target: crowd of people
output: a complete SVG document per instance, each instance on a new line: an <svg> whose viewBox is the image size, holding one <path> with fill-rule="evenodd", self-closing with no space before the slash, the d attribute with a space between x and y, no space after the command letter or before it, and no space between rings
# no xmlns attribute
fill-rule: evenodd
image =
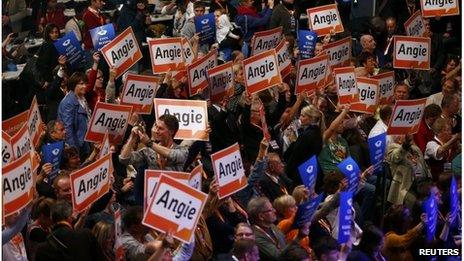
<svg viewBox="0 0 464 261"><path fill-rule="evenodd" d="M116 260L116 229L122 229L121 241L125 260L432 260L458 260L458 256L422 255L422 249L461 249L461 209L455 217L450 203L452 179L457 181L459 196L461 191L461 15L424 18L425 36L431 39L430 70L393 69L393 35L405 35L404 22L420 8L420 0L399 0L369 1L239 0L235 1L213 0L207 2L191 0L157 1L136 0L118 1L89 0L76 6L74 17L65 17L63 5L55 0L41 1L10 0L2 2L2 58L5 72L7 64L26 62L26 71L15 81L2 81L3 121L28 109L35 96L43 122L43 133L34 149L39 153L45 145L61 141L65 144L57 175L52 177L52 164L41 161L35 179L35 197L29 205L17 213L4 218L2 234L3 260ZM184 37L189 40L196 60L214 49L218 50L218 64L233 61L234 92L215 103L208 100L208 141L182 141L174 138L179 128L179 119L171 115L141 115L134 113L127 120L129 125L121 143L111 144L110 151L114 171L110 191L81 213L73 209L70 174L98 160L102 144L85 141L91 115L98 102L118 104L125 77L116 77L116 69L108 65L100 52L95 51L89 30L109 23L113 24L117 34L131 27L144 55L129 71L142 75L152 75L149 51L142 44L148 38ZM372 77L380 73L394 71L395 79L393 96L387 104L379 105L374 115L352 112L350 104L338 105L338 89L333 79L315 92L295 94L297 63L301 58L298 48L298 29L309 30L304 16L308 8L337 3L345 32L329 34L318 39L311 57L322 54L326 45L348 36L352 39L351 62L358 77ZM142 224L144 212L144 174L146 169L189 172L199 164L203 165L202 191L209 195L190 244L173 239L172 232L161 233ZM242 61L250 56L250 47L254 33L281 26L293 69L280 84L251 95L247 92ZM375 171L370 161L368 139L386 132L396 101L428 98L418 132L402 135L387 135L387 146L382 171ZM223 199L218 198L219 185L213 170L210 155L238 143L248 182L245 188ZM339 243L340 195L348 190L349 182L337 165L350 156L359 164L359 184L353 196L353 219L348 242ZM180 79L169 72L160 75L155 98L206 100L207 89L189 98L187 76ZM54 44L63 33L74 31L86 54L77 69L70 67L66 56L58 54ZM195 29L194 19L208 12L216 15L216 42L204 45ZM324 198L310 221L302 226L294 225L298 206L322 194ZM298 167L315 154L319 168L315 188L303 186ZM27 30L45 40L35 53L28 53L23 44L8 49L19 33ZM427 219L423 205L431 195L439 205L435 233L431 241L426 237ZM172 15L172 21L153 23L150 17L155 10L163 16ZM263 105L270 138L264 137L259 107ZM115 211L122 212L122 228L115 228ZM101 12L104 8L120 6L115 12Z"/></svg>

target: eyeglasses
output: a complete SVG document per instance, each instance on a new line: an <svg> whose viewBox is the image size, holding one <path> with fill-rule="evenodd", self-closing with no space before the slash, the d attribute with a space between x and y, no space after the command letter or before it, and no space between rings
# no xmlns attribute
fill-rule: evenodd
<svg viewBox="0 0 464 261"><path fill-rule="evenodd" d="M261 213L265 213L274 212L275 210L276 209L272 208L267 210L261 211Z"/></svg>

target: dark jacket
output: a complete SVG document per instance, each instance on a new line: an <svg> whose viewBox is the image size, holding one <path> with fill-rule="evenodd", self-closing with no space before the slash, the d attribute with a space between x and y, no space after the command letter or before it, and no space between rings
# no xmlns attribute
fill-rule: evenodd
<svg viewBox="0 0 464 261"><path fill-rule="evenodd" d="M286 194L291 194L292 192L292 188L293 182L284 174L279 176L279 184L275 183L268 175L264 174L265 175L262 175L258 182L259 186L259 191L271 201L269 202L274 202L275 199Z"/></svg>
<svg viewBox="0 0 464 261"><path fill-rule="evenodd" d="M53 80L53 70L58 64L58 58L59 56L57 51L53 43L54 42L45 41L39 50L37 54L38 56L36 65L42 79L47 82L51 83Z"/></svg>
<svg viewBox="0 0 464 261"><path fill-rule="evenodd" d="M276 6L273 10L269 26L270 29L282 26L283 30L283 35L291 35L296 36L296 31L298 27L298 19L295 11L294 13L293 11L294 23L293 33L292 31L291 22L291 14L283 4L281 3Z"/></svg>
<svg viewBox="0 0 464 261"><path fill-rule="evenodd" d="M39 244L36 255L36 261L51 261L55 260L60 261L77 260L75 261L86 260L94 260L96 261L105 260L101 249L96 239L88 229L84 229L79 231L75 231L63 224L60 224L55 226L51 234L47 239L47 241Z"/></svg>

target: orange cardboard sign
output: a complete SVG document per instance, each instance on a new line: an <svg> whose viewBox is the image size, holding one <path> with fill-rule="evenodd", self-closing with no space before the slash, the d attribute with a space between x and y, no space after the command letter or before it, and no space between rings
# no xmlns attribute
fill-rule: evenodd
<svg viewBox="0 0 464 261"><path fill-rule="evenodd" d="M430 38L419 37L401 36L394 36L394 44L393 63L393 67L399 69L407 69L430 70L431 42Z"/></svg>
<svg viewBox="0 0 464 261"><path fill-rule="evenodd" d="M134 33L131 26L119 34L110 42L104 46L100 51L110 67L114 67L116 70L116 78L120 76L130 68L142 58L142 54L137 41Z"/></svg>
<svg viewBox="0 0 464 261"><path fill-rule="evenodd" d="M11 143L13 152L13 156L15 159L19 159L19 158L33 150L34 146L33 148L32 140L29 133L27 124L26 124L12 137L11 138Z"/></svg>
<svg viewBox="0 0 464 261"><path fill-rule="evenodd" d="M3 165L10 163L14 158L13 149L11 143L11 138L8 134L3 131L2 132L2 161Z"/></svg>
<svg viewBox="0 0 464 261"><path fill-rule="evenodd" d="M96 105L91 117L85 138L86 141L93 142L99 142L103 141L104 136L108 131L111 144L117 144L121 142L125 132L128 125L128 120L131 115L132 110L132 106L112 104L99 102Z"/></svg>
<svg viewBox="0 0 464 261"><path fill-rule="evenodd" d="M17 212L25 207L33 200L35 188L35 172L38 167L38 162L33 159L33 153L26 153L21 157L2 167L3 187L3 215L8 216Z"/></svg>
<svg viewBox="0 0 464 261"><path fill-rule="evenodd" d="M122 233L123 235L122 228L122 218L121 211L122 210L118 209L114 212L114 218L115 238L115 247L114 245L115 251L115 260L118 261L123 261L124 259L124 250L122 242Z"/></svg>
<svg viewBox="0 0 464 261"><path fill-rule="evenodd" d="M245 175L244 165L243 164L238 143L235 143L229 147L219 151L211 155L212 163L214 172L219 185L218 197L221 199L227 197L244 188L247 186L247 179Z"/></svg>
<svg viewBox="0 0 464 261"><path fill-rule="evenodd" d="M234 92L234 79L233 64L231 61L224 64L220 65L208 70L207 72L209 80L210 92L210 98L211 102L216 103L221 101L225 96L229 97L233 96Z"/></svg>
<svg viewBox="0 0 464 261"><path fill-rule="evenodd" d="M194 100L156 99L154 101L155 114L158 119L162 115L167 114L174 115L179 121L179 129L175 135L175 139L194 140L201 140L206 141L210 138L207 131L208 121L207 105L206 101Z"/></svg>
<svg viewBox="0 0 464 261"><path fill-rule="evenodd" d="M190 186L200 191L201 191L202 187L202 177L204 176L203 165L201 164L199 164L191 171L190 176L188 183Z"/></svg>
<svg viewBox="0 0 464 261"><path fill-rule="evenodd" d="M29 114L29 110L27 110L6 120L2 121L2 130L6 132L9 136L13 136L15 134L27 123Z"/></svg>
<svg viewBox="0 0 464 261"><path fill-rule="evenodd" d="M99 159L100 158L110 153L110 147L109 136L108 132L106 132L103 139L99 155Z"/></svg>
<svg viewBox="0 0 464 261"><path fill-rule="evenodd" d="M444 0L440 1L428 0L420 0L421 4L422 16L426 18L428 17L447 16L459 15L460 11L459 10L459 1L457 0Z"/></svg>
<svg viewBox="0 0 464 261"><path fill-rule="evenodd" d="M123 90L121 94L121 105L128 105L132 106L134 112L141 114L150 114L151 112L153 103L152 102L155 96L156 92L156 87L158 82L158 78L153 76L139 75L129 73L124 84Z"/></svg>
<svg viewBox="0 0 464 261"><path fill-rule="evenodd" d="M316 32L319 37L329 34L332 29L337 33L340 33L344 31L344 29L340 15L336 4L331 4L329 5L320 6L308 9L307 10L308 19L309 23L309 27L311 30Z"/></svg>
<svg viewBox="0 0 464 261"><path fill-rule="evenodd" d="M173 232L173 237L185 243L191 242L199 219L207 199L208 195L166 175L161 175L155 190L154 196L149 203L149 208L145 211L142 223L145 225L164 233L169 232Z"/></svg>
<svg viewBox="0 0 464 261"><path fill-rule="evenodd" d="M412 100L402 100L396 101L388 126L387 133L389 135L399 135L414 134L418 132L421 121L423 116L423 112L426 104L427 98Z"/></svg>
<svg viewBox="0 0 464 261"><path fill-rule="evenodd" d="M298 66L295 93L296 94L303 92L313 92L320 88L325 86L326 78L326 74L329 68L328 59L328 55L321 55L312 58L298 61L297 68Z"/></svg>
<svg viewBox="0 0 464 261"><path fill-rule="evenodd" d="M282 40L275 49L276 51L278 65L281 76L282 80L283 79L288 75L290 74L292 69L292 65L290 56L288 48L288 42L284 40Z"/></svg>
<svg viewBox="0 0 464 261"><path fill-rule="evenodd" d="M28 128L32 141L32 142L35 147L38 143L40 137L43 132L40 126L42 124L42 120L39 109L36 97L35 95L34 97L29 110L28 120L28 124L29 128Z"/></svg>
<svg viewBox="0 0 464 261"><path fill-rule="evenodd" d="M351 53L351 37L347 37L342 39L328 44L324 46L324 49L329 57L329 63L332 68L341 67L345 67L350 65Z"/></svg>
<svg viewBox="0 0 464 261"><path fill-rule="evenodd" d="M281 42L282 38L282 27L279 27L268 30L255 32L251 43L252 50L252 54L255 55L272 49L276 48L279 43Z"/></svg>
<svg viewBox="0 0 464 261"><path fill-rule="evenodd" d="M195 55L194 55L192 47L190 43L186 38L182 38L182 45L184 57L184 60L187 65L192 63L194 61Z"/></svg>
<svg viewBox="0 0 464 261"><path fill-rule="evenodd" d="M276 51L273 49L250 57L243 61L243 68L245 84L247 90L249 94L253 94L266 89L270 88L275 85L282 83L282 80L278 65L276 54Z"/></svg>
<svg viewBox="0 0 464 261"><path fill-rule="evenodd" d="M421 37L424 35L425 31L425 25L424 20L422 17L420 10L418 10L404 23L404 27L406 32L406 35L411 36L417 36Z"/></svg>
<svg viewBox="0 0 464 261"><path fill-rule="evenodd" d="M157 170L147 169L146 171L145 169L144 182L144 209L146 209L148 205L149 199L153 198L156 187L160 176L163 174L187 184L190 178L190 173L173 171Z"/></svg>
<svg viewBox="0 0 464 261"><path fill-rule="evenodd" d="M343 67L341 68L333 68L333 72L335 76L335 82L337 87L338 93L338 101L340 105L346 104L350 104L359 101L359 96L356 78L355 73L355 67Z"/></svg>
<svg viewBox="0 0 464 261"><path fill-rule="evenodd" d="M389 104L393 101L394 90L395 76L394 71L390 71L383 73L379 74L372 77L370 78L379 80L379 103L380 105Z"/></svg>
<svg viewBox="0 0 464 261"><path fill-rule="evenodd" d="M153 74L158 74L165 73L169 71L174 71L181 70L185 69L185 63L183 47L182 40L181 38L157 38L148 40L148 43L152 66Z"/></svg>
<svg viewBox="0 0 464 261"><path fill-rule="evenodd" d="M190 97L198 93L204 89L208 87L207 71L217 66L217 49L211 51L206 55L196 60L190 65L187 68L187 72L189 87L189 95Z"/></svg>
<svg viewBox="0 0 464 261"><path fill-rule="evenodd" d="M352 104L350 110L351 111L359 112L369 114L375 114L378 105L379 97L379 80L374 79L365 77L357 77L357 84L359 95L359 102Z"/></svg>
<svg viewBox="0 0 464 261"><path fill-rule="evenodd" d="M72 204L75 211L80 212L92 204L108 192L110 188L110 175L112 175L113 171L111 160L111 154L107 154L93 163L70 174Z"/></svg>

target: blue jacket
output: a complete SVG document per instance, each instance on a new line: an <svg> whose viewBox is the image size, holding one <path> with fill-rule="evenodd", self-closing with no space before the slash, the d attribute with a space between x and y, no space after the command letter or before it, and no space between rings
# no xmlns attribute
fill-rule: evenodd
<svg viewBox="0 0 464 261"><path fill-rule="evenodd" d="M64 124L66 132L66 143L70 145L81 149L84 145L84 138L87 130L88 120L88 116L87 112L79 103L77 97L74 92L69 92L63 99L60 103L58 109L58 120L62 121Z"/></svg>
<svg viewBox="0 0 464 261"><path fill-rule="evenodd" d="M272 13L272 9L265 8L259 15L259 17L254 17L256 16L238 14L235 19L236 24L241 27L242 32L244 36L244 41L248 43L249 43L254 33L261 27L266 27L267 29L268 24L269 24Z"/></svg>

